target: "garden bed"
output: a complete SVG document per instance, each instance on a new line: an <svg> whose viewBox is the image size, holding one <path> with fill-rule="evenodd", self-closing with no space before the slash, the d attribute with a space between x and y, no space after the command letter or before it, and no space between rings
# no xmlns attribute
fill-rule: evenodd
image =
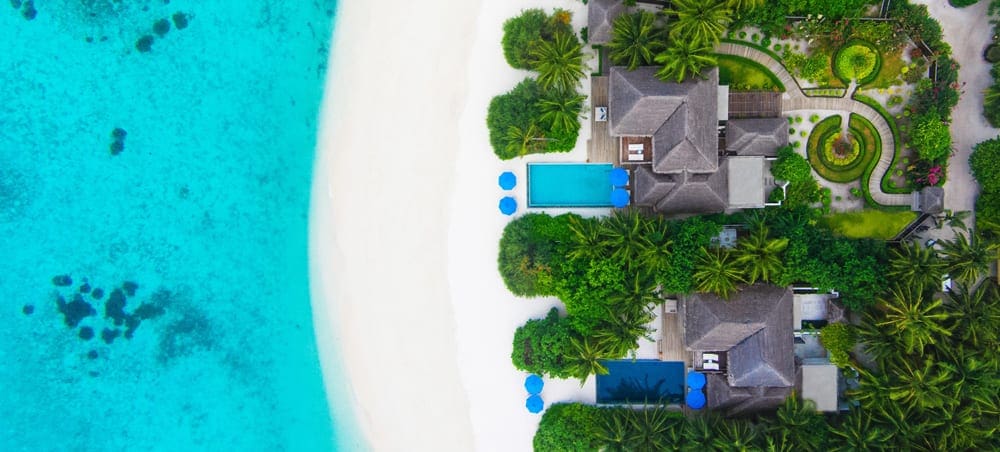
<svg viewBox="0 0 1000 452"><path fill-rule="evenodd" d="M851 114L849 121L849 144L843 149L837 149L837 142L843 140L841 123L842 119L839 115L831 116L819 122L813 129L807 142L807 154L809 162L820 176L829 181L839 183L847 183L860 179L871 164L881 153L881 141L873 125L861 116Z"/></svg>
<svg viewBox="0 0 1000 452"><path fill-rule="evenodd" d="M732 91L754 91L763 90L784 92L785 88L777 76L764 66L752 60L735 56L718 54L717 58L719 71L719 85L729 85Z"/></svg>

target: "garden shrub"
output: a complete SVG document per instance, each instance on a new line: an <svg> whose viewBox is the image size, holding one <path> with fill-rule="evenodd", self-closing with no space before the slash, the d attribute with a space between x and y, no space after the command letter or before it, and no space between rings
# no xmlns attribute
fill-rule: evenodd
<svg viewBox="0 0 1000 452"><path fill-rule="evenodd" d="M855 346L857 339L855 334L851 326L844 323L833 323L822 328L820 332L820 340L822 345L826 348L829 353L829 358L831 363L841 368L849 367L850 363L849 351Z"/></svg>
<svg viewBox="0 0 1000 452"><path fill-rule="evenodd" d="M1000 138L994 138L975 145L969 159L970 168L972 173L981 186L983 191L1000 192Z"/></svg>
<svg viewBox="0 0 1000 452"><path fill-rule="evenodd" d="M528 153L557 152L573 150L580 130L578 120L576 126L568 129L554 128L552 122L541 121L543 114L539 105L545 94L536 81L531 78L526 78L507 93L495 97L491 100L487 116L487 124L491 146L498 157L505 160L521 157L520 150L508 147L511 138L507 135L512 126L525 131L533 125L540 131L540 139L535 146L528 149Z"/></svg>
<svg viewBox="0 0 1000 452"><path fill-rule="evenodd" d="M535 451L569 452L588 451L595 451L601 448L595 430L600 422L602 409L595 406L576 403L559 403L549 406L542 416L533 440L533 447Z"/></svg>
<svg viewBox="0 0 1000 452"><path fill-rule="evenodd" d="M984 59L991 63L995 63L1000 62L1000 45L994 44L989 45L984 53Z"/></svg>
<svg viewBox="0 0 1000 452"><path fill-rule="evenodd" d="M572 377L566 366L566 357L573 353L571 339L574 333L567 318L560 318L557 308L552 308L544 319L533 319L529 320L515 331L512 347L511 360L516 369L540 375L545 375L557 378L568 378Z"/></svg>
<svg viewBox="0 0 1000 452"><path fill-rule="evenodd" d="M859 85L872 81L878 75L878 71L880 64L880 56L877 51L869 44L855 39L839 50L834 60L834 71L836 75L846 82L853 80L857 81Z"/></svg>
<svg viewBox="0 0 1000 452"><path fill-rule="evenodd" d="M954 7L960 8L976 4L980 0L948 0L949 4Z"/></svg>
<svg viewBox="0 0 1000 452"><path fill-rule="evenodd" d="M812 180L811 167L804 157L795 152L791 146L783 146L777 150L777 158L771 166L771 172L774 177L779 180L783 180L792 183L802 182Z"/></svg>
<svg viewBox="0 0 1000 452"><path fill-rule="evenodd" d="M519 16L513 17L504 22L503 29L504 33L502 39L501 44L505 58L513 68L532 70L532 59L529 54L537 41L542 40L551 40L559 31L572 35L574 33L569 21L570 17L568 11L556 9L552 16L548 16L542 9L535 8L524 10Z"/></svg>
<svg viewBox="0 0 1000 452"><path fill-rule="evenodd" d="M940 162L950 154L952 142L948 125L941 118L937 111L930 111L924 114L914 117L909 130L909 143L917 152L920 158L932 162Z"/></svg>
<svg viewBox="0 0 1000 452"><path fill-rule="evenodd" d="M543 213L528 213L508 223L503 232L499 245L498 267L503 280L509 291L516 295L528 297L554 295L553 278L554 267L565 255L565 247L572 233L568 225L570 214L553 217Z"/></svg>

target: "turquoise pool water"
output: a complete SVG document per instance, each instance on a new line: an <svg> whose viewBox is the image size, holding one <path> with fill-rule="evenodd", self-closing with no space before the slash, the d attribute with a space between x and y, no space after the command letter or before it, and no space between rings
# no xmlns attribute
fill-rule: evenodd
<svg viewBox="0 0 1000 452"><path fill-rule="evenodd" d="M317 124L335 1L56 0L4 1L0 5L0 230L3 240L0 286L3 296L0 342L0 451L221 450L331 450L356 434L331 419L315 344L309 300L307 249L307 220ZM344 416L342 407L333 407L333 420Z"/></svg>
<svg viewBox="0 0 1000 452"><path fill-rule="evenodd" d="M680 403L685 393L685 366L683 362L651 360L616 360L603 362L609 373L605 375L598 375L596 381L596 402L606 404L647 403Z"/></svg>
<svg viewBox="0 0 1000 452"><path fill-rule="evenodd" d="M566 164L539 163L527 165L528 181L528 207L610 207L612 186L609 180L612 164Z"/></svg>

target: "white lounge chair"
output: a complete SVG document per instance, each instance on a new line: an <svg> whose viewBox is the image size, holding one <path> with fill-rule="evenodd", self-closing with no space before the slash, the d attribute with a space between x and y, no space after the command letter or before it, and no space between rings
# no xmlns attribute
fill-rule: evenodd
<svg viewBox="0 0 1000 452"><path fill-rule="evenodd" d="M703 370L710 370L717 371L721 368L717 362L707 362L703 363Z"/></svg>
<svg viewBox="0 0 1000 452"><path fill-rule="evenodd" d="M719 355L714 353L703 353L702 356L704 361L712 361L716 362L719 361Z"/></svg>

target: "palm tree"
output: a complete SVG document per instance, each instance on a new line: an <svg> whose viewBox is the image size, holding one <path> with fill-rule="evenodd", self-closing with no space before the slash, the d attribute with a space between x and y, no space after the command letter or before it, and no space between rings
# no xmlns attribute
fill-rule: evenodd
<svg viewBox="0 0 1000 452"><path fill-rule="evenodd" d="M605 246L612 251L612 258L626 264L639 261L639 256L654 245L649 239L649 224L638 209L620 209L613 212L611 216L601 223Z"/></svg>
<svg viewBox="0 0 1000 452"><path fill-rule="evenodd" d="M551 131L560 132L564 132L579 129L580 125L579 118L583 108L583 104L586 97L574 91L565 92L556 90L553 90L544 92L537 105L541 113L539 120L550 125Z"/></svg>
<svg viewBox="0 0 1000 452"><path fill-rule="evenodd" d="M601 421L598 425L595 434L603 446L601 450L609 452L628 452L627 438L630 432L627 409L620 408L618 409L610 409L601 416Z"/></svg>
<svg viewBox="0 0 1000 452"><path fill-rule="evenodd" d="M617 313L609 307L608 313L600 327L593 332L593 336L606 352L608 358L623 358L638 348L637 340L641 337L648 337L652 331L646 326L655 318L652 314L645 310L641 311L623 310Z"/></svg>
<svg viewBox="0 0 1000 452"><path fill-rule="evenodd" d="M871 313L866 314L862 323L856 330L860 340L864 345L865 351L877 361L881 363L897 354L904 348L898 337L885 329L876 326L877 320L873 317Z"/></svg>
<svg viewBox="0 0 1000 452"><path fill-rule="evenodd" d="M958 233L952 241L941 241L945 264L945 269L951 277L970 285L977 283L982 276L988 273L990 264L997 259L996 251L997 246L982 238L980 234L974 232L968 239L964 234Z"/></svg>
<svg viewBox="0 0 1000 452"><path fill-rule="evenodd" d="M674 41L686 41L701 44L717 44L731 21L731 11L724 0L673 0L674 10L665 10L669 14L676 16L671 29L670 34Z"/></svg>
<svg viewBox="0 0 1000 452"><path fill-rule="evenodd" d="M914 409L940 408L951 405L957 401L951 392L953 373L949 365L928 358L920 364L914 364L905 359L893 360L890 373L893 377L888 386L888 395L891 400Z"/></svg>
<svg viewBox="0 0 1000 452"><path fill-rule="evenodd" d="M949 313L943 310L941 300L932 299L928 301L914 286L901 287L897 285L890 290L889 297L880 297L881 306L885 313L884 317L881 321L877 321L875 325L886 329L888 333L898 337L906 353L920 353L925 346L937 343L938 339L950 335L951 331L945 327L945 323L950 317Z"/></svg>
<svg viewBox="0 0 1000 452"><path fill-rule="evenodd" d="M761 6L764 4L764 0L727 0L725 5L733 11L739 12L743 12L748 11Z"/></svg>
<svg viewBox="0 0 1000 452"><path fill-rule="evenodd" d="M664 65L655 75L662 81L673 81L680 83L690 76L695 76L703 79L707 78L702 73L703 69L717 64L717 59L712 55L712 46L691 40L673 40L666 50L655 57L654 61Z"/></svg>
<svg viewBox="0 0 1000 452"><path fill-rule="evenodd" d="M657 407L634 410L630 410L629 423L631 428L627 440L629 450L663 450L666 445L664 434L671 429L673 422L670 417L670 413L664 408Z"/></svg>
<svg viewBox="0 0 1000 452"><path fill-rule="evenodd" d="M712 444L716 436L716 428L719 423L719 419L713 414L708 411L699 415L691 417L683 424L683 429L682 433L684 440L684 445L683 449L689 451L699 451L711 450Z"/></svg>
<svg viewBox="0 0 1000 452"><path fill-rule="evenodd" d="M968 228L964 221L971 216L972 211L959 211L955 212L947 211L944 215L934 218L938 221L943 222L938 224L939 229L945 224L954 229L959 229L963 231L968 231Z"/></svg>
<svg viewBox="0 0 1000 452"><path fill-rule="evenodd" d="M566 369L567 373L580 380L582 387L589 375L604 375L608 373L608 369L600 362L607 354L602 344L592 338L582 338L575 336L570 338L570 343L572 350L572 354L567 357Z"/></svg>
<svg viewBox="0 0 1000 452"><path fill-rule="evenodd" d="M842 418L842 422L829 430L841 440L832 442L834 452L862 452L883 450L887 447L886 443L889 438L889 434L879 426L873 425L871 416L859 409L852 409L848 415Z"/></svg>
<svg viewBox="0 0 1000 452"><path fill-rule="evenodd" d="M712 444L716 450L723 451L744 452L754 450L758 450L756 443L758 432L750 422L744 419L729 419L720 425L718 430L717 435Z"/></svg>
<svg viewBox="0 0 1000 452"><path fill-rule="evenodd" d="M580 85L580 79L584 77L583 55L581 49L581 45L573 35L563 32L557 32L552 40L541 40L528 52L534 61L532 66L539 74L537 80L542 89L551 90L573 91Z"/></svg>
<svg viewBox="0 0 1000 452"><path fill-rule="evenodd" d="M642 66L651 64L656 53L664 47L666 35L664 29L656 25L656 15L646 11L640 11L634 14L623 14L616 18L612 24L611 39L607 45L610 50L609 57L614 64L627 66L630 71Z"/></svg>
<svg viewBox="0 0 1000 452"><path fill-rule="evenodd" d="M996 344L1000 336L1000 297L998 293L996 284L990 280L985 280L977 288L968 288L962 284L955 284L952 291L948 295L951 302L944 305L951 314L952 324L950 329L954 336L976 348L986 344Z"/></svg>
<svg viewBox="0 0 1000 452"><path fill-rule="evenodd" d="M891 279L895 279L904 285L918 287L922 289L937 287L941 282L944 269L944 264L930 247L923 247L918 243L914 242L892 250L889 270L887 276Z"/></svg>
<svg viewBox="0 0 1000 452"><path fill-rule="evenodd" d="M815 403L810 400L804 400L792 393L777 410L775 420L769 427L770 436L779 436L781 440L780 445L791 450L815 451L820 449L822 438L821 433L828 429L824 418L816 409Z"/></svg>
<svg viewBox="0 0 1000 452"><path fill-rule="evenodd" d="M698 259L693 277L696 289L701 292L709 292L715 294L727 300L737 289L737 285L745 281L736 261L728 250L717 248L710 250L702 247L702 252Z"/></svg>
<svg viewBox="0 0 1000 452"><path fill-rule="evenodd" d="M510 126L507 131L506 136L507 141L506 150L509 155L523 156L529 153L536 152L541 149L544 144L544 137L540 128L534 123L530 123L525 129L517 126Z"/></svg>
<svg viewBox="0 0 1000 452"><path fill-rule="evenodd" d="M568 219L568 226L572 234L572 242L567 256L572 259L581 259L590 260L604 257L608 252L603 245L602 229L597 220L590 218L584 218L577 216L570 216Z"/></svg>
<svg viewBox="0 0 1000 452"><path fill-rule="evenodd" d="M740 241L739 246L736 251L736 262L745 266L745 273L748 284L752 284L760 280L766 282L774 281L783 269L781 254L788 246L788 238L774 239L769 239L767 229L759 228L748 237Z"/></svg>

